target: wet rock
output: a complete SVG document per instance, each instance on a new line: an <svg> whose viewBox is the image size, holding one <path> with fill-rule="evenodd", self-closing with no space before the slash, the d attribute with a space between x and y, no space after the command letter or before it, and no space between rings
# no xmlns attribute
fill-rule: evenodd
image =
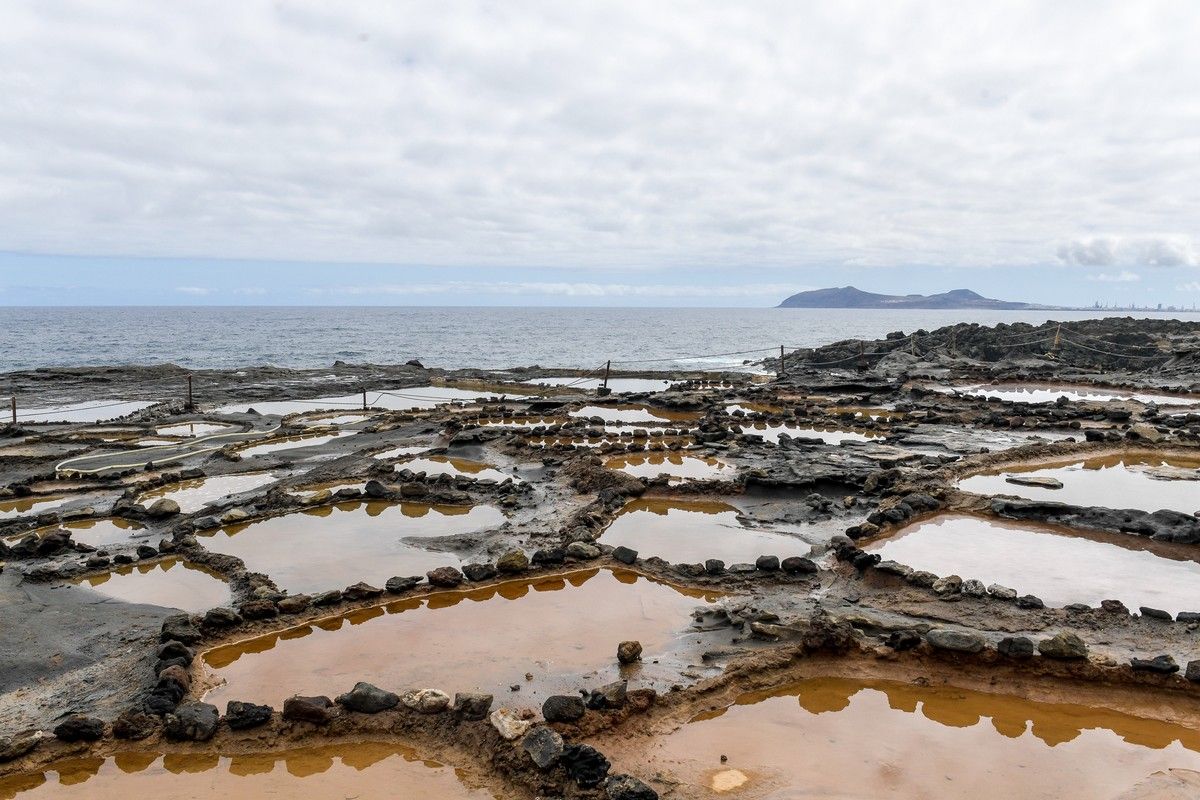
<svg viewBox="0 0 1200 800"><path fill-rule="evenodd" d="M284 720L306 722L321 725L328 724L337 716L337 710L332 700L325 696L302 696L296 695L285 700L282 715Z"/></svg>
<svg viewBox="0 0 1200 800"><path fill-rule="evenodd" d="M152 546L143 544L138 546L136 549L136 554L139 560L144 560L156 557L158 555L158 551Z"/></svg>
<svg viewBox="0 0 1200 800"><path fill-rule="evenodd" d="M9 737L0 737L0 764L15 760L31 752L40 744L41 736L37 733L24 733Z"/></svg>
<svg viewBox="0 0 1200 800"><path fill-rule="evenodd" d="M157 688L149 693L142 701L142 708L146 713L161 717L174 711L180 699L175 691L161 690Z"/></svg>
<svg viewBox="0 0 1200 800"><path fill-rule="evenodd" d="M100 569L106 567L111 563L109 558L105 556L91 556L86 560L85 565L90 570Z"/></svg>
<svg viewBox="0 0 1200 800"><path fill-rule="evenodd" d="M1063 489L1063 484L1060 480L1051 477L1029 476L1006 476L1005 482L1016 485L1034 487L1055 490Z"/></svg>
<svg viewBox="0 0 1200 800"><path fill-rule="evenodd" d="M589 788L599 785L607 776L611 765L605 757L596 749L586 744L575 744L565 748L560 760L565 769L568 776L582 788Z"/></svg>
<svg viewBox="0 0 1200 800"><path fill-rule="evenodd" d="M173 640L186 644L192 644L202 640L202 635L198 628L193 624L188 614L178 614L167 618L163 622L159 641L165 642Z"/></svg>
<svg viewBox="0 0 1200 800"><path fill-rule="evenodd" d="M1077 659L1086 659L1088 655L1088 649L1085 643L1076 634L1069 632L1061 632L1050 638L1038 641L1038 650L1044 657L1064 660Z"/></svg>
<svg viewBox="0 0 1200 800"><path fill-rule="evenodd" d="M622 680L607 684L589 693L585 701L586 708L594 710L615 709L623 707L627 700L627 681Z"/></svg>
<svg viewBox="0 0 1200 800"><path fill-rule="evenodd" d="M638 555L637 551L631 549L625 546L619 546L613 549L612 555L614 559L627 565L632 565L637 561Z"/></svg>
<svg viewBox="0 0 1200 800"><path fill-rule="evenodd" d="M612 775L605 780L604 785L605 794L608 800L658 800L659 796L657 792L638 779L628 775Z"/></svg>
<svg viewBox="0 0 1200 800"><path fill-rule="evenodd" d="M946 629L933 629L926 634L926 638L930 645L937 649L957 652L972 653L979 653L985 648L986 642L981 635L971 632Z"/></svg>
<svg viewBox="0 0 1200 800"><path fill-rule="evenodd" d="M342 592L339 590L330 590L313 596L312 601L312 605L320 607L336 604L342 600Z"/></svg>
<svg viewBox="0 0 1200 800"><path fill-rule="evenodd" d="M450 566L446 566L429 571L426 576L429 583L433 586L441 588L455 588L462 584L464 577L458 569Z"/></svg>
<svg viewBox="0 0 1200 800"><path fill-rule="evenodd" d="M907 578L908 582L919 587L932 589L933 586L939 578L934 573L922 570L918 570L911 573Z"/></svg>
<svg viewBox="0 0 1200 800"><path fill-rule="evenodd" d="M384 592L384 590L363 582L359 582L343 590L342 595L344 599L352 601L359 601L373 598L381 596Z"/></svg>
<svg viewBox="0 0 1200 800"><path fill-rule="evenodd" d="M591 544L577 541L569 544L566 549L567 556L580 560L592 560L600 556L600 552L599 548Z"/></svg>
<svg viewBox="0 0 1200 800"><path fill-rule="evenodd" d="M673 568L676 573L685 577L696 578L704 576L706 573L704 566L698 563L692 564L683 563L685 564L675 564Z"/></svg>
<svg viewBox="0 0 1200 800"><path fill-rule="evenodd" d="M1102 600L1100 605L1101 609L1107 612L1127 615L1130 613L1128 607L1121 601L1113 599Z"/></svg>
<svg viewBox="0 0 1200 800"><path fill-rule="evenodd" d="M1176 622L1185 623L1195 623L1200 622L1200 612L1193 612L1181 611L1176 615L1175 620Z"/></svg>
<svg viewBox="0 0 1200 800"><path fill-rule="evenodd" d="M1131 668L1136 672L1150 672L1160 674L1172 674L1179 671L1179 667L1172 656L1164 654L1150 659L1143 659L1135 658L1131 659Z"/></svg>
<svg viewBox="0 0 1200 800"><path fill-rule="evenodd" d="M1139 608L1140 614L1144 617L1170 622L1174 620L1170 612L1150 607L1143 606Z"/></svg>
<svg viewBox="0 0 1200 800"><path fill-rule="evenodd" d="M494 699L493 695L485 693L457 693L454 699L453 708L460 717L467 720L482 720L488 717Z"/></svg>
<svg viewBox="0 0 1200 800"><path fill-rule="evenodd" d="M194 652L184 644L177 640L171 640L160 644L156 651L157 658L161 660L182 659L185 665L189 665L193 662L194 656Z"/></svg>
<svg viewBox="0 0 1200 800"><path fill-rule="evenodd" d="M778 557L771 555L765 555L757 557L755 564L757 570L771 572L778 571L780 567L780 561Z"/></svg>
<svg viewBox="0 0 1200 800"><path fill-rule="evenodd" d="M241 623L243 618L234 610L230 608L220 607L208 610L205 614L203 620L204 626L214 628L226 628L235 626Z"/></svg>
<svg viewBox="0 0 1200 800"><path fill-rule="evenodd" d="M564 564L566 557L566 552L564 548L560 547L552 547L535 550L531 559L533 564L541 566L554 566Z"/></svg>
<svg viewBox="0 0 1200 800"><path fill-rule="evenodd" d="M997 648L1001 655L1011 658L1027 658L1033 656L1035 649L1033 641L1027 637L1021 636L1015 637L1005 637L999 643Z"/></svg>
<svg viewBox="0 0 1200 800"><path fill-rule="evenodd" d="M233 730L244 730L262 726L270 722L273 715L273 710L270 706L238 701L230 701L227 705L225 720L226 724Z"/></svg>
<svg viewBox="0 0 1200 800"><path fill-rule="evenodd" d="M1147 423L1136 423L1131 425L1126 434L1128 438L1154 443L1161 441L1164 436L1154 426Z"/></svg>
<svg viewBox="0 0 1200 800"><path fill-rule="evenodd" d="M914 574L914 570L908 566L892 560L883 560L875 566L875 570L882 573L891 574L906 578Z"/></svg>
<svg viewBox="0 0 1200 800"><path fill-rule="evenodd" d="M860 551L851 558L851 563L857 570L864 570L868 568L873 567L880 563L883 560L879 554Z"/></svg>
<svg viewBox="0 0 1200 800"><path fill-rule="evenodd" d="M784 572L791 574L814 574L819 571L817 564L810 559L803 557L794 556L783 559L780 563L780 566Z"/></svg>
<svg viewBox="0 0 1200 800"><path fill-rule="evenodd" d="M434 689L421 689L423 690L405 692L400 701L408 708L427 714L435 714L443 712L449 709L451 704L451 698L444 692Z"/></svg>
<svg viewBox="0 0 1200 800"><path fill-rule="evenodd" d="M157 732L160 722L158 717L145 712L142 708L135 708L125 710L113 723L113 736L118 739L127 740L143 740Z"/></svg>
<svg viewBox="0 0 1200 800"><path fill-rule="evenodd" d="M74 715L69 717L53 729L54 736L65 742L86 742L97 741L103 737L105 726L102 720L81 715Z"/></svg>
<svg viewBox="0 0 1200 800"><path fill-rule="evenodd" d="M582 697L566 695L552 695L546 699L542 707L542 714L547 722L563 722L567 723L574 722L582 718L585 712L585 705Z"/></svg>
<svg viewBox="0 0 1200 800"><path fill-rule="evenodd" d="M560 734L548 727L539 726L528 732L522 740L521 746L539 769L545 770L551 768L558 762L564 751L564 742Z"/></svg>
<svg viewBox="0 0 1200 800"><path fill-rule="evenodd" d="M530 720L521 718L516 712L507 708L498 708L489 715L489 721L503 739L507 741L513 741L525 735L534 723Z"/></svg>
<svg viewBox="0 0 1200 800"><path fill-rule="evenodd" d="M167 715L164 726L164 734L168 739L178 741L207 741L212 738L217 729L219 714L215 706L200 702L190 702L178 706L174 713Z"/></svg>
<svg viewBox="0 0 1200 800"><path fill-rule="evenodd" d="M1080 613L1091 611L1091 607L1086 604L1080 603L1071 603L1064 606L1064 610L1071 612Z"/></svg>
<svg viewBox="0 0 1200 800"><path fill-rule="evenodd" d="M718 559L709 559L704 562L705 573L709 575L719 575L725 572L725 561Z"/></svg>
<svg viewBox="0 0 1200 800"><path fill-rule="evenodd" d="M987 594L987 590L982 581L975 579L969 579L962 582L961 592L965 595L978 598L983 597Z"/></svg>
<svg viewBox="0 0 1200 800"><path fill-rule="evenodd" d="M961 577L956 575L950 575L938 579L934 583L932 588L935 594L942 596L953 595L961 592L963 581Z"/></svg>
<svg viewBox="0 0 1200 800"><path fill-rule="evenodd" d="M147 516L154 518L164 518L170 516L176 515L180 513L180 507L177 502L169 498L160 498L147 508Z"/></svg>
<svg viewBox="0 0 1200 800"><path fill-rule="evenodd" d="M1200 660L1192 660L1187 663L1184 677L1189 681L1196 682L1200 682Z"/></svg>
<svg viewBox="0 0 1200 800"><path fill-rule="evenodd" d="M898 651L905 651L910 650L916 647L921 643L922 639L921 635L917 632L912 630L901 630L890 633L886 642L887 646L892 649Z"/></svg>
<svg viewBox="0 0 1200 800"><path fill-rule="evenodd" d="M1017 598L1016 603L1018 608L1030 610L1044 608L1044 602L1036 596L1032 595L1025 595Z"/></svg>
<svg viewBox="0 0 1200 800"><path fill-rule="evenodd" d="M640 660L643 650L641 643L637 641L623 641L618 645L617 654L619 663L624 664L631 664Z"/></svg>
<svg viewBox="0 0 1200 800"><path fill-rule="evenodd" d="M181 697L189 691L190 687L190 675L183 665L173 664L164 668L158 673L159 687L162 687L169 683L176 685L179 689Z"/></svg>
<svg viewBox="0 0 1200 800"><path fill-rule="evenodd" d="M506 574L515 574L523 572L529 568L530 562L528 557L523 550L513 550L505 553L497 560L496 566L499 572Z"/></svg>
<svg viewBox="0 0 1200 800"><path fill-rule="evenodd" d="M385 585L386 591L393 594L401 594L414 588L421 583L424 578L420 576L409 576L405 577L399 576L388 579Z"/></svg>
<svg viewBox="0 0 1200 800"><path fill-rule="evenodd" d="M253 620L257 620L273 618L278 615L278 609L273 601L264 599L248 601L239 606L239 612L244 619Z"/></svg>
<svg viewBox="0 0 1200 800"><path fill-rule="evenodd" d="M302 594L285 597L277 602L278 609L281 613L290 614L299 613L309 608L311 604L311 597L307 595Z"/></svg>
<svg viewBox="0 0 1200 800"><path fill-rule="evenodd" d="M358 682L351 691L336 698L336 703L352 711L369 714L375 714L396 707L400 701L399 695L379 688L365 682Z"/></svg>
<svg viewBox="0 0 1200 800"><path fill-rule="evenodd" d="M474 563L463 566L462 571L466 579L473 582L479 582L491 579L497 575L498 571L496 566L490 563Z"/></svg>

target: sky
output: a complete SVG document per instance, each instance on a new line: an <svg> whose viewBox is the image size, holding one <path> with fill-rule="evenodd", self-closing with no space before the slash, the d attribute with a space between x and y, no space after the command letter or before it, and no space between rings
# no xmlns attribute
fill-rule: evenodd
<svg viewBox="0 0 1200 800"><path fill-rule="evenodd" d="M843 285L899 293L971 288L989 296L1054 304L1200 303L1200 11L1193 2L620 2L306 2L302 0L172 3L9 0L0 14L0 304L773 305L796 290Z"/></svg>

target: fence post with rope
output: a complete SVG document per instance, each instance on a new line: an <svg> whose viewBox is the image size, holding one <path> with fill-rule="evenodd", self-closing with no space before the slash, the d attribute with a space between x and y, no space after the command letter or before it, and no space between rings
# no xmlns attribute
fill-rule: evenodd
<svg viewBox="0 0 1200 800"><path fill-rule="evenodd" d="M187 398L186 409L189 413L195 410L193 395L193 377L190 373L187 377Z"/></svg>
<svg viewBox="0 0 1200 800"><path fill-rule="evenodd" d="M17 424L17 401L15 395L13 395L10 400L11 410L11 414L12 424L15 425Z"/></svg>

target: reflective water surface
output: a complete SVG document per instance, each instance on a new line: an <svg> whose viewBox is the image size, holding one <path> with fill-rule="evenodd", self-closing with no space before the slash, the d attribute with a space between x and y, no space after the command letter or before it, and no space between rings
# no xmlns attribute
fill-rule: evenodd
<svg viewBox="0 0 1200 800"><path fill-rule="evenodd" d="M368 391L366 399L369 408L401 411L433 408L438 405L450 402L469 402L479 399L500 397L492 392L468 390L442 386L423 386L379 392ZM285 415L326 410L362 410L363 398L361 393L299 400L267 401L227 405L217 409L214 413L243 413L252 409L263 415Z"/></svg>
<svg viewBox="0 0 1200 800"><path fill-rule="evenodd" d="M806 552L810 548L802 540L783 534L744 528L737 519L737 508L719 501L642 498L628 502L604 532L600 541L611 546L624 545L639 552L642 557L657 556L673 563L701 563L708 559L719 559L728 563L753 563L759 555L776 555L781 558Z"/></svg>
<svg viewBox="0 0 1200 800"><path fill-rule="evenodd" d="M521 481L516 476L503 472L491 465L473 460L440 455L409 459L399 462L396 466L396 470L407 469L415 473L423 472L431 476L446 474L453 476L467 476L481 480L492 480L500 482L510 478L516 481Z"/></svg>
<svg viewBox="0 0 1200 800"><path fill-rule="evenodd" d="M229 587L219 575L203 567L173 557L146 564L135 564L118 567L109 572L79 580L78 584L119 601L179 609L191 613L204 611L219 606L228 605L231 595Z"/></svg>
<svg viewBox="0 0 1200 800"><path fill-rule="evenodd" d="M382 588L388 577L419 575L440 566L460 564L460 558L453 553L433 551L405 542L404 538L446 536L500 526L505 518L499 510L490 506L432 506L424 504L351 501L196 533L208 550L238 557L244 561L248 569L269 575L281 589L294 593L308 593L341 588L363 581Z"/></svg>
<svg viewBox="0 0 1200 800"><path fill-rule="evenodd" d="M233 475L218 476L189 480L163 486L142 493L138 498L138 502L148 506L158 498L167 497L178 503L182 513L194 513L210 503L221 500L233 495L251 491L274 482L276 480L270 473L258 472Z"/></svg>
<svg viewBox="0 0 1200 800"><path fill-rule="evenodd" d="M86 423L119 418L154 405L155 401L130 401L93 400L78 403L32 408L18 407L18 420L23 423L62 422Z"/></svg>
<svg viewBox="0 0 1200 800"><path fill-rule="evenodd" d="M714 458L676 452L652 452L625 455L612 458L604 463L607 468L621 470L637 477L654 478L665 473L673 479L684 480L701 480L727 478L732 479L736 473L736 469L730 465Z"/></svg>
<svg viewBox="0 0 1200 800"><path fill-rule="evenodd" d="M229 755L213 752L161 753L150 751L125 751L109 758L89 757L54 762L45 771L0 778L0 799L124 800L153 797L157 800L197 800L201 798L252 798L285 797L297 800L327 800L331 798L445 798L449 800L487 800L494 796L486 790L469 788L456 771L435 761L424 759L411 749L394 743L359 742L270 752Z"/></svg>
<svg viewBox="0 0 1200 800"><path fill-rule="evenodd" d="M478 690L494 693L498 699L511 696L510 685L520 685L517 701L530 704L549 694L575 691L582 676L591 675L598 684L617 677L616 647L621 640L636 639L644 646L643 663L626 672L631 678L667 668L666 654L690 624L689 611L716 596L657 583L631 572L593 569L557 577L507 582L497 586L396 601L206 651L202 661L227 683L210 691L206 701L222 706L232 699L279 704L291 694L329 694L347 690L361 679L389 689L438 687L447 692Z"/></svg>
<svg viewBox="0 0 1200 800"><path fill-rule="evenodd" d="M865 549L920 570L927 570L941 576L954 574L1011 587L1023 594L1035 594L1049 605L1062 606L1073 602L1097 605L1103 599L1118 599L1134 609L1144 605L1173 612L1200 610L1200 564L1192 560L1175 560L1141 548L1156 546L1132 534L1084 535L1066 528L955 514L944 514L906 526L890 537L863 545Z"/></svg>
<svg viewBox="0 0 1200 800"><path fill-rule="evenodd" d="M134 521L120 518L104 518L73 521L37 530L38 535L44 535L54 530L65 529L71 532L73 540L97 547L109 544L115 544L127 541L143 530L144 526Z"/></svg>
<svg viewBox="0 0 1200 800"><path fill-rule="evenodd" d="M983 800L1059 800L1063 798L1112 798L1159 769L1200 767L1200 731L1097 707L1032 701L1014 696L876 680L813 678L774 691L745 694L734 705L698 716L678 730L644 745L644 752L617 759L616 768L679 782L681 798L735 797L750 800L785 800L979 798Z"/></svg>
<svg viewBox="0 0 1200 800"><path fill-rule="evenodd" d="M1167 457L1146 453L1134 453L1012 467L969 477L957 483L959 489L980 494L1005 494L1036 500L1048 500L1083 506L1096 506L1120 509L1138 509L1150 512L1166 509L1189 513L1200 510L1200 460ZM1048 478L1061 482L1062 488L1020 485L1006 480L1010 476L1039 479Z"/></svg>
<svg viewBox="0 0 1200 800"><path fill-rule="evenodd" d="M318 446L343 437L354 435L356 431L340 431L332 434L311 434L287 437L270 441L239 450L238 452L244 459L288 450Z"/></svg>
<svg viewBox="0 0 1200 800"><path fill-rule="evenodd" d="M225 424L205 422L184 422L160 427L155 432L161 436L199 437L227 430L240 430Z"/></svg>
<svg viewBox="0 0 1200 800"><path fill-rule="evenodd" d="M1007 401L1033 403L1051 403L1064 396L1071 402L1104 402L1122 400L1133 400L1144 403L1154 403L1160 405L1188 405L1200 403L1200 397L1135 391L1112 388L1103 388L1087 386L1055 385L1036 385L998 384L994 385L976 385L941 389L930 387L936 390L982 397L993 397Z"/></svg>
<svg viewBox="0 0 1200 800"><path fill-rule="evenodd" d="M53 509L67 502L68 498L61 495L0 499L0 519L29 515L36 515Z"/></svg>
<svg viewBox="0 0 1200 800"><path fill-rule="evenodd" d="M631 425L642 423L661 426L670 423L682 423L693 422L699 419L699 412L676 411L635 404L625 404L613 406L585 406L569 413L571 417L589 419L595 417L603 419L605 423L615 423Z"/></svg>

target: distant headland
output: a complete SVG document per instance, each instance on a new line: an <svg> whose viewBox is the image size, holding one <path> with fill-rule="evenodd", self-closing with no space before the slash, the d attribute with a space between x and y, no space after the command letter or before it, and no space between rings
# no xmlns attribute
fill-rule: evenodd
<svg viewBox="0 0 1200 800"><path fill-rule="evenodd" d="M863 291L851 286L830 288L802 292L788 297L777 307L786 308L851 308L874 309L972 309L1017 310L1054 309L1058 307L986 298L969 289L958 289L938 294L928 295L913 294L905 295L887 295Z"/></svg>

